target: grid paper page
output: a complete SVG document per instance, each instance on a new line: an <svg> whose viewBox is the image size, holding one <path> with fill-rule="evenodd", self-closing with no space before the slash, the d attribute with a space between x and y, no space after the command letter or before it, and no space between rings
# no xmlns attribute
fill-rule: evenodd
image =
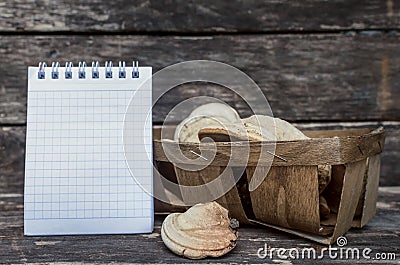
<svg viewBox="0 0 400 265"><path fill-rule="evenodd" d="M125 160L123 141L123 123L126 110L130 100L142 110L131 117L137 125L138 131L133 134L145 137L146 149L151 151L148 157L152 158L151 97L151 67L139 67L140 78L132 78L118 79L118 67L113 68L113 78L105 79L104 68L99 68L101 78L93 79L87 73L88 79L77 79L77 68L72 68L73 79L63 79L65 68L60 68L60 79L51 79L51 69L46 69L46 79L37 79L38 67L28 67L28 105L25 174L24 223L25 235L103 234L152 232L153 226L153 197L143 190L142 185L147 191L152 190L152 162L141 153L142 160L135 162L135 178L140 180L140 186L133 178Z"/></svg>

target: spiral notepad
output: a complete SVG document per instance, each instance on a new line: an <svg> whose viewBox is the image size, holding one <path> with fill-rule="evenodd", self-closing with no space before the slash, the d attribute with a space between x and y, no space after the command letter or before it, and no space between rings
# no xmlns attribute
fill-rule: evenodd
<svg viewBox="0 0 400 265"><path fill-rule="evenodd" d="M120 62L118 67L113 67L110 61L103 68L96 62L89 68L82 61L78 67L73 67L72 63L66 63L65 67L60 67L59 63L54 63L48 68L43 62L37 67L28 67L28 90L24 212L24 227L26 235L102 234L151 232L153 228L153 198L147 191L152 190L152 162L147 158L133 163L140 175L133 177L125 159L123 139L125 113L129 104L134 104L138 111L133 114L136 130L131 135L147 138L136 143L144 142L148 145L146 150L152 151L151 116L152 101L151 94L151 67L139 67L136 61L132 67L125 67L125 62ZM135 155L143 157L142 153ZM137 179L141 180L139 185Z"/></svg>

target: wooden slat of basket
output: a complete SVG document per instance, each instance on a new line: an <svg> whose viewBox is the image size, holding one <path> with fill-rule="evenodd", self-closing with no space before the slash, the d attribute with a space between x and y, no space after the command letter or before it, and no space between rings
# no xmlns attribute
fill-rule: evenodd
<svg viewBox="0 0 400 265"><path fill-rule="evenodd" d="M192 205L198 203L207 202L207 198L210 198L211 195L209 190L199 187L204 185L205 183L201 175L206 175L219 174L219 170L215 172L215 167L207 167L201 170L193 171L186 170L182 169L177 164L174 168L179 185L184 186L197 186L190 190L183 187L181 187L181 193L183 201L186 205ZM197 192L193 191L198 188Z"/></svg>
<svg viewBox="0 0 400 265"><path fill-rule="evenodd" d="M278 225L284 227L306 231L317 234L320 228L319 205L318 177L317 172L317 166L291 166L287 167L271 167L270 172L260 170L255 171L255 167L249 167L246 169L249 183L253 177L259 177L254 174L261 174L263 177L268 172L263 182L255 190L250 192L254 215L256 219L262 222Z"/></svg>
<svg viewBox="0 0 400 265"><path fill-rule="evenodd" d="M177 166L176 165L175 170L178 182L180 185L189 186L199 186L214 181L213 185L209 189L204 187L202 188L194 188L191 190L181 189L183 201L187 204L192 204L209 201L206 199L214 196L216 201L229 210L230 215L238 220L241 224L249 223L243 208L237 188L235 184L235 178L231 168L215 166L209 166L203 169L195 171L190 171L182 169ZM228 184L228 187L232 186L227 193L225 191ZM224 178L220 177L220 174L225 171ZM198 189L198 192L193 192L194 189ZM223 196L219 196L218 194L223 194Z"/></svg>
<svg viewBox="0 0 400 265"><path fill-rule="evenodd" d="M365 192L363 205L363 209L361 218L361 222L359 226L360 227L364 226L376 213L376 206L378 191L379 184L380 166L380 155L376 155L369 158L368 169L368 175L365 188Z"/></svg>
<svg viewBox="0 0 400 265"><path fill-rule="evenodd" d="M343 186L337 218L337 220L333 236L331 238L331 242L335 241L338 237L342 235L350 229L352 225L353 219L362 189L363 183L363 179L365 171L366 165L366 160L363 160L352 163L345 164L346 169L345 174L343 180Z"/></svg>
<svg viewBox="0 0 400 265"><path fill-rule="evenodd" d="M322 165L326 164L335 165L351 163L362 160L370 156L378 154L383 151L384 141L384 131L382 127L371 132L364 134L364 130L359 131L360 135L354 135L354 132L350 133L353 136L346 136L330 138L314 138L306 140L277 142L275 153L286 160L283 160L268 154L262 157L259 156L261 149L273 150L274 143L266 142L249 142L250 150L248 161L243 158L243 143L239 142L231 143L227 142L216 143L217 153L210 165L219 166L226 166L230 160L236 166L242 166L269 165L273 159L272 166L279 166L304 165ZM162 142L177 153L179 149L188 158L197 158L192 152L200 153L200 145L203 150L211 152L215 148L213 144L205 143L179 143L171 141L166 141L154 140L154 156L157 161L169 161L164 152ZM180 162L179 158L175 156L175 164ZM210 162L205 160L198 163L210 164Z"/></svg>
<svg viewBox="0 0 400 265"><path fill-rule="evenodd" d="M238 220L242 224L250 224L243 208L243 204L242 204L237 186L235 184L228 192L224 192L221 190L226 190L225 185L228 183L224 183L223 179L219 177L216 181L213 188L219 192L219 194L225 194L222 196L215 200L224 207L229 210L230 216ZM242 176L234 176L232 168L219 167L219 172L221 173L226 169L226 174L230 174L231 180L235 181L236 178L240 178ZM207 183L215 180L216 175L202 175L203 180Z"/></svg>
<svg viewBox="0 0 400 265"><path fill-rule="evenodd" d="M322 138L341 137L354 136L358 136L370 133L372 131L369 129L352 129L348 130L306 130L302 131L305 135L311 138Z"/></svg>

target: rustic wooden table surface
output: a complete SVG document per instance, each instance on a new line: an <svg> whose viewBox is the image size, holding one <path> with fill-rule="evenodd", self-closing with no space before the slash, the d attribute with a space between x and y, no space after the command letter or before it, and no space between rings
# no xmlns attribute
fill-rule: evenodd
<svg viewBox="0 0 400 265"><path fill-rule="evenodd" d="M317 256L321 255L321 250L325 246L271 229L256 227L245 227L239 229L239 240L235 249L221 258L207 259L196 261L190 260L177 256L169 251L164 245L160 237L160 227L164 216L156 216L154 233L150 234L130 235L67 236L29 237L23 236L23 189L21 185L13 192L0 194L0 264L19 263L54 263L58 262L95 263L173 263L243 263L249 264L260 263L282 264L284 260L289 264L306 264L313 261L309 259L294 259L282 260L274 254L272 259L268 257L264 259L258 257L257 251L266 245L272 248L296 248L300 251L304 248L315 248ZM348 248L359 248L361 259L330 259L328 252L324 252L324 258L320 259L321 264L361 263L398 264L400 260L400 187L386 187L379 190L378 212L374 219L363 229L352 229L346 235ZM369 260L362 257L361 252L364 248L369 248L373 251L368 255L373 259L377 253L389 256L394 254L394 260ZM14 175L9 179L10 185L22 183L22 175Z"/></svg>
<svg viewBox="0 0 400 265"><path fill-rule="evenodd" d="M306 0L297 2L269 0L263 1L214 1L210 0L192 1L181 0L173 1L126 0L48 1L14 0L1 2L0 7L0 264L17 263L85 262L94 263L124 262L139 263L207 263L211 261L219 263L274 263L271 259L261 260L255 252L266 243L272 247L314 247L320 251L322 246L299 238L264 228L241 228L239 244L231 253L219 259L191 261L173 255L163 246L159 234L162 217L157 217L155 232L149 235L23 237L23 181L26 115L27 65L36 65L41 61L59 61L62 65L67 61L100 61L139 60L142 65L149 65L156 71L174 63L196 59L205 59L225 62L240 69L254 79L268 99L275 116L288 120L303 129L326 129L373 128L383 125L386 131L385 149L383 153L377 216L362 230L353 229L346 234L349 247L371 248L373 253L384 252L395 253L399 262L400 224L400 12L400 0L343 1L339 0L326 1ZM249 115L249 108L238 96L225 88L210 84L194 84L181 85L158 101L153 112L153 123L160 124L172 107L182 100L199 95L216 97L236 108L243 117ZM325 264L346 262L352 264L354 260L345 261L324 259ZM390 261L361 260L356 262L386 264ZM310 263L306 260L291 260L290 263Z"/></svg>

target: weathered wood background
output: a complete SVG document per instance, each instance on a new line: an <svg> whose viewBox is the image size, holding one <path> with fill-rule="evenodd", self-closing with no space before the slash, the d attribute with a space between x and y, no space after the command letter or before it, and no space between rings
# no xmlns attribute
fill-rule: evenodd
<svg viewBox="0 0 400 265"><path fill-rule="evenodd" d="M138 59L142 65L150 65L157 71L169 65L187 60L204 59L220 61L237 67L254 79L268 98L275 116L287 119L303 129L358 128L384 126L387 132L385 150L382 156L381 186L397 186L380 188L377 217L363 230L351 230L347 235L352 247L373 247L374 252L382 251L398 253L399 249L400 123L400 0L372 0L368 1L342 0L321 1L311 0L298 1L254 0L221 1L209 0L198 1L188 0L165 1L93 0L85 1L15 0L0 2L0 263L49 262L154 262L180 263L189 261L178 258L165 250L159 235L160 218L156 219L155 233L148 235L135 235L80 237L23 238L23 181L26 115L27 66L43 61L77 62L83 60L113 61ZM305 246L321 250L318 245L271 230L243 229L238 247L230 254L214 261L223 263L242 262L254 263L275 262L256 258L256 251L266 243L275 247ZM206 95L218 97L238 109L243 116L250 114L243 101L236 95L221 87L192 84L179 87L159 100L154 110L154 123L160 124L170 109L180 101L198 95ZM324 260L326 264L339 264L344 260ZM366 262L348 259L347 263Z"/></svg>
<svg viewBox="0 0 400 265"><path fill-rule="evenodd" d="M142 65L152 65L155 71L177 62L195 59L207 59L225 62L244 71L257 82L268 99L275 116L294 122L303 128L332 128L375 127L383 124L387 130L386 146L382 158L381 185L400 185L400 131L400 0L385 0L362 1L348 0L320 1L308 0L299 2L287 1L163 1L93 0L84 2L75 0L65 1L39 1L17 0L0 2L0 116L2 156L24 158L20 150L8 148L10 142L20 142L23 149L26 114L27 65L35 65L40 61L52 62L79 61L131 60L138 59ZM180 101L196 95L216 96L238 109L244 117L248 113L239 97L225 89L213 86L186 85L177 88L163 97L154 108L154 122L160 124L171 108ZM4 161L0 172L4 172Z"/></svg>

